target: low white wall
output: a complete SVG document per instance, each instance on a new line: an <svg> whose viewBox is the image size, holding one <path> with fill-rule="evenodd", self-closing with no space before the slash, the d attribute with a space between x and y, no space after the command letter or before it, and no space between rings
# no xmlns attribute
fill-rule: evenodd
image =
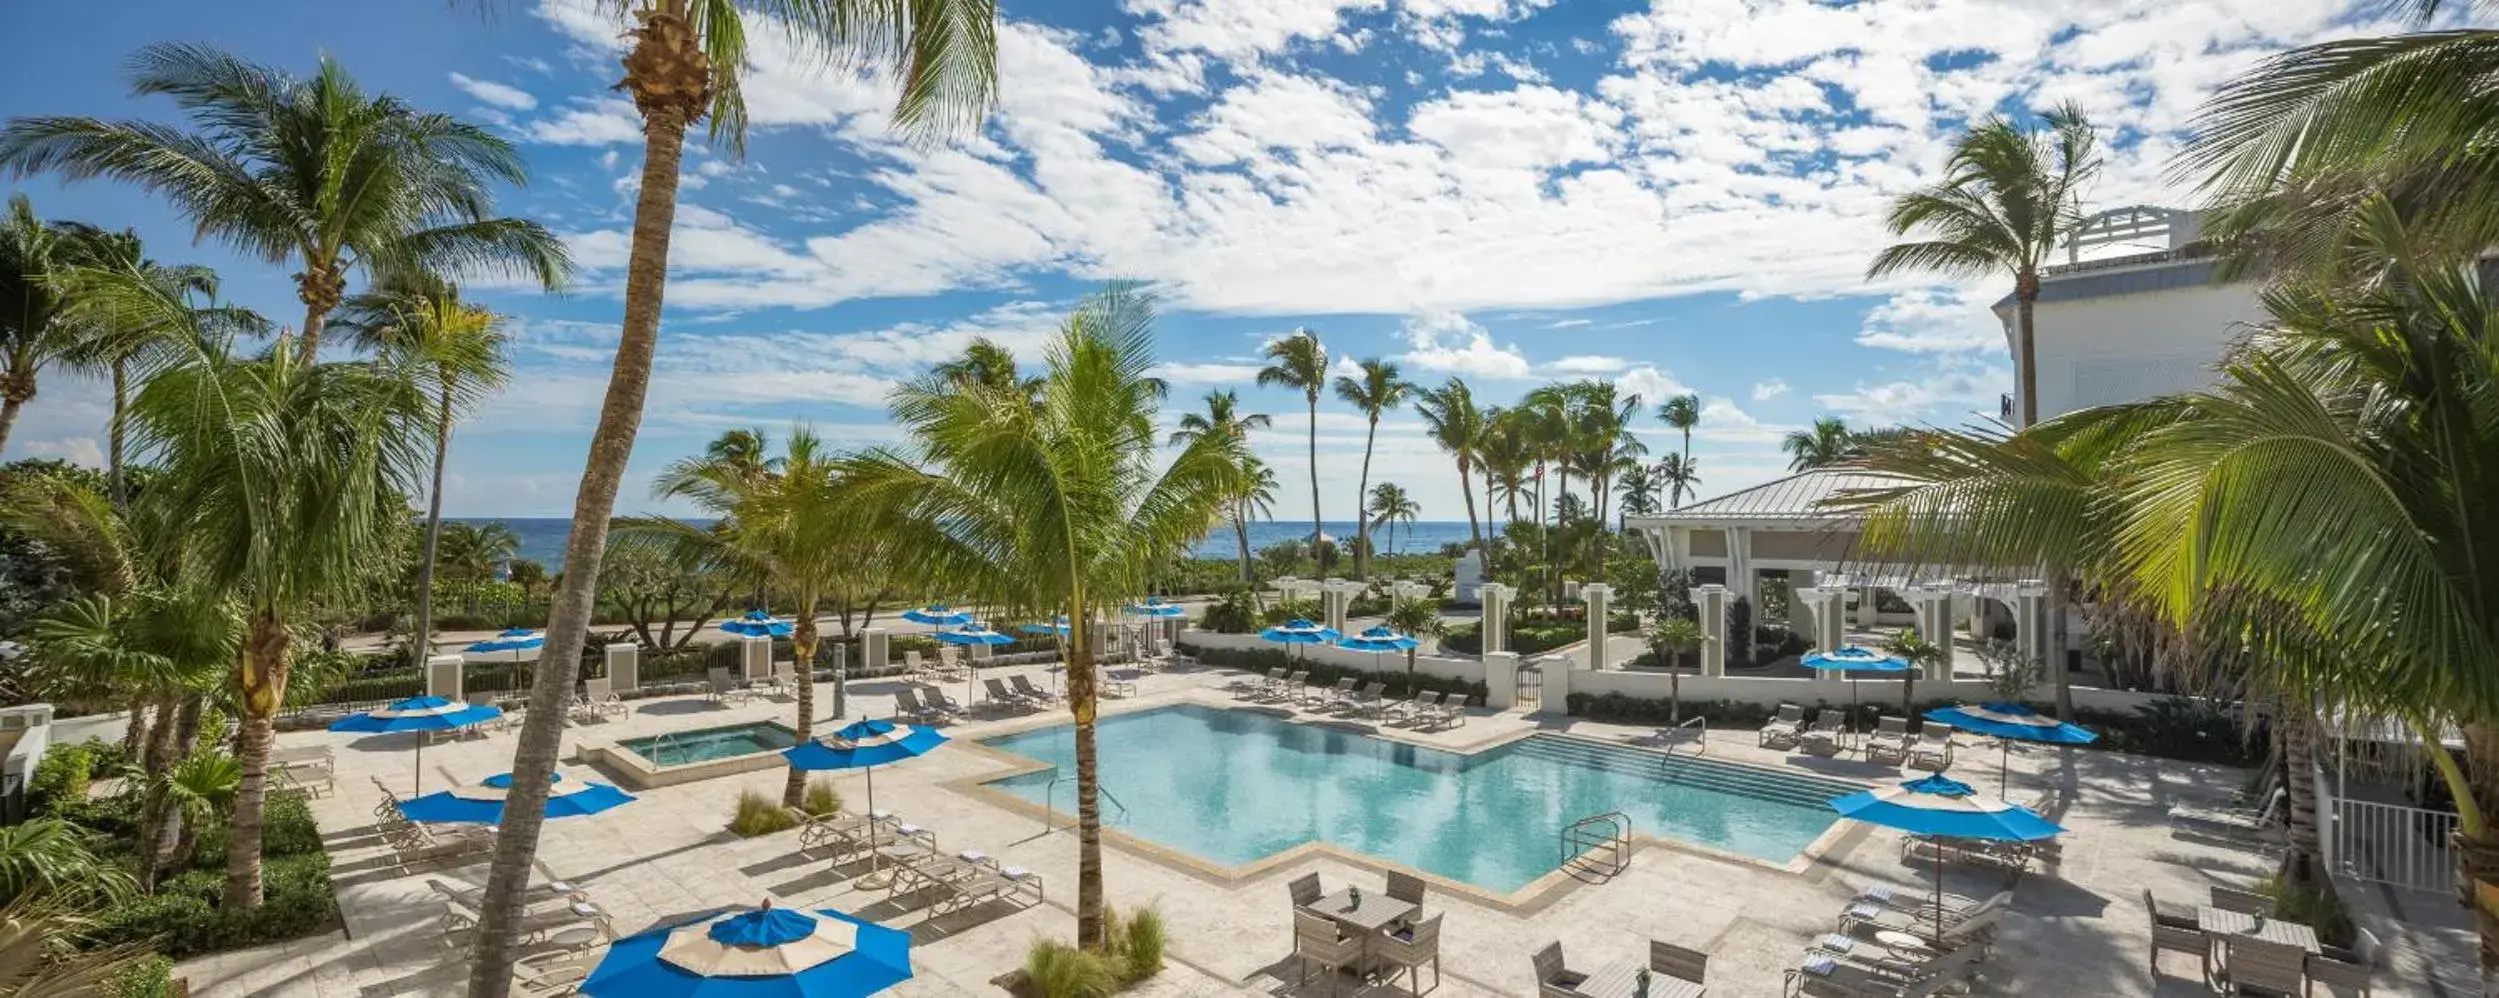
<svg viewBox="0 0 2499 998"><path fill-rule="evenodd" d="M1784 703L1845 705L1852 694L1847 681L1803 678L1738 677L1709 678L1687 673L1679 682L1684 700L1724 700L1769 705ZM1667 674L1658 672L1608 671L1597 672L1573 670L1569 675L1569 691L1597 696L1616 694L1645 699L1665 699L1674 689ZM1976 680L1918 681L1910 694L1916 701L1951 700L1974 703L1996 699L1989 685ZM2077 687L2072 690L2076 707L2129 713L2166 695ZM1899 703L1901 692L1898 680L1858 679L1856 697L1867 704Z"/></svg>
<svg viewBox="0 0 2499 998"><path fill-rule="evenodd" d="M1188 629L1182 633L1180 641L1199 647L1233 649L1258 649L1296 651L1307 660L1330 666L1380 672L1401 672L1406 668L1403 654L1358 652L1320 645L1287 646L1267 641L1254 634L1228 634ZM1472 683L1485 681L1485 667L1480 659L1422 655L1417 658L1415 668L1418 673Z"/></svg>

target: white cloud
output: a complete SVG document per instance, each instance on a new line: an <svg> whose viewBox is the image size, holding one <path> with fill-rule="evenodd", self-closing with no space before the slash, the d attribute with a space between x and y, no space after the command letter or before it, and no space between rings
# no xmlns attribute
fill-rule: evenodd
<svg viewBox="0 0 2499 998"><path fill-rule="evenodd" d="M1210 362L1167 362L1156 366L1151 374L1171 383L1182 385L1212 385L1237 388L1252 384L1263 365L1244 363Z"/></svg>
<svg viewBox="0 0 2499 998"><path fill-rule="evenodd" d="M2003 366L1946 360L1920 376L1876 384L1858 383L1847 393L1815 394L1814 401L1858 424L1882 424L1931 421L1933 413L1942 413L1941 422L1950 423L1973 417L1992 418L1997 414L1999 396L2012 388L2012 372Z"/></svg>
<svg viewBox="0 0 2499 998"><path fill-rule="evenodd" d="M458 72L450 72L449 79L454 86L476 99L498 108L520 111L533 110L537 105L537 99L526 91L512 85L470 77Z"/></svg>
<svg viewBox="0 0 2499 998"><path fill-rule="evenodd" d="M1530 366L1524 355L1514 346L1496 346L1487 330L1460 314L1443 312L1408 318L1403 329L1411 349L1396 359L1422 371L1496 379L1522 379L1529 376Z"/></svg>
<svg viewBox="0 0 2499 998"><path fill-rule="evenodd" d="M1865 346L1918 353L1944 353L2005 350L2003 327L1989 307L2003 290L1988 284L1951 289L1921 288L1900 292L1868 311L1856 341Z"/></svg>
<svg viewBox="0 0 2499 998"><path fill-rule="evenodd" d="M1769 400L1788 393L1791 387L1783 380L1776 377L1753 384L1750 397L1756 402Z"/></svg>
<svg viewBox="0 0 2499 998"><path fill-rule="evenodd" d="M105 457L97 439L91 436L76 436L50 440L26 440L19 448L26 457L57 459L80 465L99 468L105 465Z"/></svg>
<svg viewBox="0 0 2499 998"><path fill-rule="evenodd" d="M1544 369L1557 376L1598 375L1614 373L1630 366L1631 362L1619 357L1596 355L1572 355L1563 357L1544 365Z"/></svg>
<svg viewBox="0 0 2499 998"><path fill-rule="evenodd" d="M642 142L643 134L640 116L629 101L601 97L578 102L550 117L526 123L520 130L529 141L561 145L604 145Z"/></svg>

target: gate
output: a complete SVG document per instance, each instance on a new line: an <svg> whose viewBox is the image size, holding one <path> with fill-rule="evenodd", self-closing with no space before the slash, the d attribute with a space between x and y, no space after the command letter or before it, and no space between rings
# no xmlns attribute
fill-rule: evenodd
<svg viewBox="0 0 2499 998"><path fill-rule="evenodd" d="M2459 817L2454 813L2340 798L2333 802L2332 822L2325 832L2327 858L2337 873L2357 879L2434 892L2453 893L2457 883L2459 864L2454 839Z"/></svg>

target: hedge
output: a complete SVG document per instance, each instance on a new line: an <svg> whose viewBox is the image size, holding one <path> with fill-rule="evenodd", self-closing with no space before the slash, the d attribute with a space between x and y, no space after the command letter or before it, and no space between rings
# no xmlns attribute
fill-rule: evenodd
<svg viewBox="0 0 2499 998"><path fill-rule="evenodd" d="M1406 685L1407 676L1402 659L1395 659L1396 668L1381 671L1335 666L1296 656L1282 649L1254 648L1249 649L1203 648L1183 641L1178 647L1181 652L1204 664L1260 672L1281 668L1293 671L1309 671L1309 681L1327 686L1350 676L1361 683L1376 681L1385 684L1384 696L1401 700L1413 692ZM1471 705L1485 705L1488 691L1484 683L1417 673L1415 685L1428 692L1463 694Z"/></svg>
<svg viewBox="0 0 2499 998"><path fill-rule="evenodd" d="M2168 697L2130 712L2077 708L2072 722L2100 733L2101 738L2085 747L2198 763L2249 766L2260 763L2263 738L2250 736L2233 717L2185 697ZM1606 722L1651 725L1666 725L1670 715L1670 699L1634 697L1618 693L1601 694L1571 693L1566 707L1571 715ZM1747 701L1686 699L1680 703L1681 719L1706 716L1710 725L1735 730L1755 730L1770 718L1773 707ZM1898 716L1901 708L1895 699L1859 703L1852 713L1846 705L1823 702L1820 706L1847 711L1851 727L1861 730L1871 726L1878 715ZM1957 705L1955 701L1929 700L1917 703L1911 729L1917 729L1926 710ZM2045 704L2031 704L2045 714L2050 712Z"/></svg>
<svg viewBox="0 0 2499 998"><path fill-rule="evenodd" d="M199 830L189 868L161 881L153 894L138 896L106 908L97 918L95 945L132 944L171 958L290 940L324 930L337 923L338 913L328 857L307 801L299 792L278 791L268 795L263 837L263 906L231 914L221 907L227 830L223 822Z"/></svg>

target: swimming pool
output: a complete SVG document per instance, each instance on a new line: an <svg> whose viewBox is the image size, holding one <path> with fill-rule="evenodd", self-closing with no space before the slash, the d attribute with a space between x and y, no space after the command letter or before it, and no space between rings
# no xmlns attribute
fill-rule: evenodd
<svg viewBox="0 0 2499 998"><path fill-rule="evenodd" d="M1825 801L1860 788L1850 784L1542 734L1470 756L1376 738L1337 728L1291 723L1257 712L1184 705L1104 718L1097 734L1103 786L1126 810L1105 807L1123 831L1218 865L1238 867L1316 840L1501 893L1514 892L1558 867L1557 837L1563 825L1585 816L1620 809L1639 831L1775 863L1790 862L1837 820ZM986 745L1053 765L987 785L1042 804L1052 777L1073 771L1072 728L1060 725L986 740Z"/></svg>
<svg viewBox="0 0 2499 998"><path fill-rule="evenodd" d="M753 722L661 734L656 736L618 740L617 745L660 767L701 763L781 751L797 743L794 729L775 722Z"/></svg>

